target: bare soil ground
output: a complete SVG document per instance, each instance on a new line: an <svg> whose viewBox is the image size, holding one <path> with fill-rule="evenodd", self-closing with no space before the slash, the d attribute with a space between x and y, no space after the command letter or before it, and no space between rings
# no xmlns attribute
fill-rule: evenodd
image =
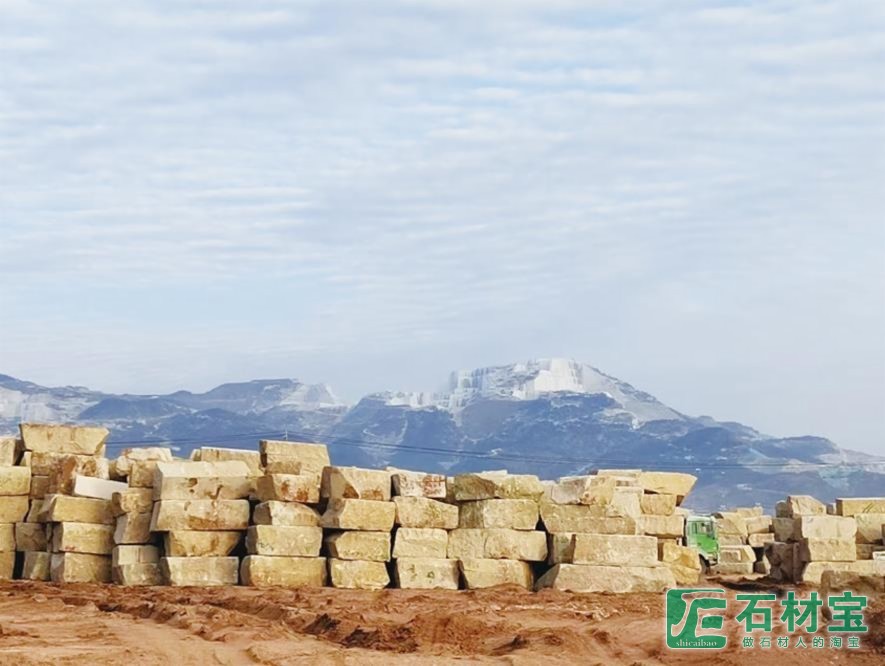
<svg viewBox="0 0 885 666"><path fill-rule="evenodd" d="M664 596L652 594L620 595L561 593L549 590L535 593L508 587L479 591L352 591L331 589L177 588L126 588L103 585L61 585L15 581L0 585L0 664L30 665L35 664L161 664L168 666L215 664L412 664L416 663L599 664L660 664L683 663L726 664L808 664L822 663L885 664L885 598L872 599L865 618L870 629L859 650L815 649L790 649L750 650L740 647L740 637L734 632L725 651L669 651L664 644ZM738 588L773 589L761 583L733 584L730 595ZM738 605L732 601L728 611L733 615Z"/></svg>

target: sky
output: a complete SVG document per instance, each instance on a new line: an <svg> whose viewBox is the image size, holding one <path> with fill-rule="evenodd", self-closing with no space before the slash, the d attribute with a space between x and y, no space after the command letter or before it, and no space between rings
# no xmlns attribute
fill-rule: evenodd
<svg viewBox="0 0 885 666"><path fill-rule="evenodd" d="M47 385L75 384L112 392L162 392L262 377L292 377L328 384L346 400L383 389L432 390L443 385L450 371L552 356L579 358L648 392L681 412L743 422L772 435L822 434L847 447L885 455L885 3L870 1L744 2L513 0L383 0L343 2L32 2L1 0L0 10L0 372Z"/></svg>

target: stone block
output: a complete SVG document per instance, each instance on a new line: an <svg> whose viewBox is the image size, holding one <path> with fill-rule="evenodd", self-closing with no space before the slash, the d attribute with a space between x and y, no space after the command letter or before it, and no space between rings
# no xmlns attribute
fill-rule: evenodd
<svg viewBox="0 0 885 666"><path fill-rule="evenodd" d="M883 529L885 529L885 513L858 513L853 516L857 526L856 539L857 543L861 543L878 544L882 543Z"/></svg>
<svg viewBox="0 0 885 666"><path fill-rule="evenodd" d="M659 557L662 563L672 571L678 585L694 585L698 582L701 572L700 554L695 548L678 545L670 540L659 543Z"/></svg>
<svg viewBox="0 0 885 666"><path fill-rule="evenodd" d="M118 545L113 548L111 562L112 566L149 563L158 564L160 559L159 549L155 546L151 545Z"/></svg>
<svg viewBox="0 0 885 666"><path fill-rule="evenodd" d="M0 467L0 497L15 496L28 496L30 492L31 474L31 470L26 467L5 466L7 467Z"/></svg>
<svg viewBox="0 0 885 666"><path fill-rule="evenodd" d="M771 571L771 567L769 562L764 558L761 560L757 560L754 564L754 573L764 575L769 575Z"/></svg>
<svg viewBox="0 0 885 666"><path fill-rule="evenodd" d="M30 501L30 506L26 514L24 521L30 523L35 522L39 522L38 517L41 513L44 502L44 499L35 499ZM0 513L2 513L2 508L0 508Z"/></svg>
<svg viewBox="0 0 885 666"><path fill-rule="evenodd" d="M539 531L530 531L501 528L460 528L449 532L447 557L451 559L506 559L543 562L547 557L547 542L546 533Z"/></svg>
<svg viewBox="0 0 885 666"><path fill-rule="evenodd" d="M403 589L458 589L460 576L458 562L454 560L434 558L400 558L395 563L394 574L396 587Z"/></svg>
<svg viewBox="0 0 885 666"><path fill-rule="evenodd" d="M203 531L173 530L164 534L164 553L170 557L222 558L229 555L238 545L243 534L238 531Z"/></svg>
<svg viewBox="0 0 885 666"><path fill-rule="evenodd" d="M100 499L76 497L56 494L46 496L37 519L47 522L60 523L64 522L115 525L115 520L110 501Z"/></svg>
<svg viewBox="0 0 885 666"><path fill-rule="evenodd" d="M597 506L604 507L610 504L617 484L614 478L594 475L586 475L584 476L562 477L550 487L549 500L556 504Z"/></svg>
<svg viewBox="0 0 885 666"><path fill-rule="evenodd" d="M827 571L841 572L847 574L853 574L863 576L885 576L885 560L855 560L857 561L835 562L813 561L806 564L801 569L795 582L799 583L820 585L823 574Z"/></svg>
<svg viewBox="0 0 885 666"><path fill-rule="evenodd" d="M382 589L388 586L390 581L385 562L335 559L328 559L330 580L334 588L358 589Z"/></svg>
<svg viewBox="0 0 885 666"><path fill-rule="evenodd" d="M246 463L234 460L218 462L158 462L154 470L153 493L154 500L226 500L247 499L255 489L255 482Z"/></svg>
<svg viewBox="0 0 885 666"><path fill-rule="evenodd" d="M43 499L49 492L49 476L37 475L31 477L29 497L33 499Z"/></svg>
<svg viewBox="0 0 885 666"><path fill-rule="evenodd" d="M239 559L235 557L168 557L161 558L160 564L164 580L171 586L215 586L236 585L238 581Z"/></svg>
<svg viewBox="0 0 885 666"><path fill-rule="evenodd" d="M129 513L117 517L114 535L114 542L117 544L143 544L150 543L153 539L151 532L151 521L152 515L149 513Z"/></svg>
<svg viewBox="0 0 885 666"><path fill-rule="evenodd" d="M797 521L797 533L799 538L803 539L814 538L855 540L857 531L857 524L854 518L817 514L819 515L803 515Z"/></svg>
<svg viewBox="0 0 885 666"><path fill-rule="evenodd" d="M61 425L53 425L22 423L20 427L21 438L25 449L34 452L44 452L67 453L90 455L102 455L109 432L106 428L100 427Z"/></svg>
<svg viewBox="0 0 885 666"><path fill-rule="evenodd" d="M292 502L306 504L317 504L320 500L320 478L315 474L267 474L257 479L257 497L262 502L273 501Z"/></svg>
<svg viewBox="0 0 885 666"><path fill-rule="evenodd" d="M642 489L637 487L619 486L614 489L611 503L608 509L608 515L616 517L618 516L634 518L638 518L643 513L641 509L641 499L643 495Z"/></svg>
<svg viewBox="0 0 885 666"><path fill-rule="evenodd" d="M685 520L683 515L675 514L670 516L654 515L641 515L636 520L636 531L640 534L655 536L661 538L679 538L684 536L684 528Z"/></svg>
<svg viewBox="0 0 885 666"><path fill-rule="evenodd" d="M0 522L5 523L10 523L23 522L29 510L29 498L26 494L25 496L8 496L0 498Z"/></svg>
<svg viewBox="0 0 885 666"><path fill-rule="evenodd" d="M265 474L290 474L294 475L307 474L315 474L321 478L322 470L315 472L308 467L302 472L302 465L301 461L295 458L283 458L269 461L263 468Z"/></svg>
<svg viewBox="0 0 885 666"><path fill-rule="evenodd" d="M528 499L487 499L483 500L463 502L460 506L460 513L459 526L465 528L502 528L526 530L535 530L539 517L539 507L536 501Z"/></svg>
<svg viewBox="0 0 885 666"><path fill-rule="evenodd" d="M139 447L125 449L114 461L114 465L115 473L122 477L127 477L131 475L133 465L137 462L151 461L172 462L173 458L171 449L164 447Z"/></svg>
<svg viewBox="0 0 885 666"><path fill-rule="evenodd" d="M748 538L735 534L723 533L718 535L718 539L720 546L736 546L747 545Z"/></svg>
<svg viewBox="0 0 885 666"><path fill-rule="evenodd" d="M885 514L885 497L870 497L866 498L836 498L836 513L841 516L845 516L849 517L870 513Z"/></svg>
<svg viewBox="0 0 885 666"><path fill-rule="evenodd" d="M359 530L389 532L392 528L395 520L396 508L394 502L356 499L331 499L326 510L321 517L321 526L328 529Z"/></svg>
<svg viewBox="0 0 885 666"><path fill-rule="evenodd" d="M531 567L527 562L515 560L500 559L466 558L458 561L461 572L467 589L479 589L497 586L514 584L531 590L535 581Z"/></svg>
<svg viewBox="0 0 885 666"><path fill-rule="evenodd" d="M411 497L420 497L446 499L446 475L409 471L392 468L388 468L391 477L393 492L396 496Z"/></svg>
<svg viewBox="0 0 885 666"><path fill-rule="evenodd" d="M697 477L686 473L673 472L641 471L636 478L636 484L648 493L667 494L677 495L677 502L681 504L682 499L688 495L697 481Z"/></svg>
<svg viewBox="0 0 885 666"><path fill-rule="evenodd" d="M784 517L795 517L827 514L827 508L824 503L809 495L790 495L785 501L785 505L779 509L782 513ZM781 512L776 515L780 516Z"/></svg>
<svg viewBox="0 0 885 666"><path fill-rule="evenodd" d="M0 437L0 466L14 466L18 461L19 453L21 448L18 440L14 437Z"/></svg>
<svg viewBox="0 0 885 666"><path fill-rule="evenodd" d="M0 552L0 580L9 580L13 579L16 555L15 551L6 551L4 552Z"/></svg>
<svg viewBox="0 0 885 666"><path fill-rule="evenodd" d="M46 551L48 547L46 528L45 524L39 523L20 522L15 524L14 529L14 540L15 550L28 552L33 551Z"/></svg>
<svg viewBox="0 0 885 666"><path fill-rule="evenodd" d="M266 468L273 463L289 459L295 459L300 465L297 473L310 473L321 474L324 467L329 466L330 462L327 447L323 444L268 440L262 440L259 444L262 465Z"/></svg>
<svg viewBox="0 0 885 666"><path fill-rule="evenodd" d="M749 546L728 546L720 548L719 559L719 563L739 563L752 562L756 559L754 550Z"/></svg>
<svg viewBox="0 0 885 666"><path fill-rule="evenodd" d="M764 549L764 557L767 558L771 565L771 577L777 581L791 582L795 579L799 562L798 543L786 543L777 541L766 545Z"/></svg>
<svg viewBox="0 0 885 666"><path fill-rule="evenodd" d="M775 542L775 534L768 532L770 533L757 533L749 534L747 541L748 545L754 548L762 548L768 543Z"/></svg>
<svg viewBox="0 0 885 666"><path fill-rule="evenodd" d="M731 510L738 514L747 519L763 516L764 512L763 507L759 506L752 507L737 507Z"/></svg>
<svg viewBox="0 0 885 666"><path fill-rule="evenodd" d="M593 534L577 533L571 536L571 542L563 554L563 562L577 564L632 566L657 566L657 539L650 536Z"/></svg>
<svg viewBox="0 0 885 666"><path fill-rule="evenodd" d="M151 513L153 506L153 493L151 488L135 488L129 487L125 491L113 493L111 499L111 507L115 517L128 513Z"/></svg>
<svg viewBox="0 0 885 666"><path fill-rule="evenodd" d="M75 496L107 500L111 500L114 493L125 492L128 488L128 484L121 482L76 474L74 478L72 489L72 494Z"/></svg>
<svg viewBox="0 0 885 666"><path fill-rule="evenodd" d="M772 530L772 516L764 515L748 517L745 520L746 527L748 534L770 533Z"/></svg>
<svg viewBox="0 0 885 666"><path fill-rule="evenodd" d="M391 473L385 470L376 470L353 467L341 467L335 466L324 468L322 476L322 497L336 499L359 499L385 501L389 501L391 497Z"/></svg>
<svg viewBox="0 0 885 666"><path fill-rule="evenodd" d="M326 558L322 557L274 557L258 555L247 555L242 562L240 572L241 581L243 585L259 587L275 586L295 588L300 587L321 587L326 584L327 572Z"/></svg>
<svg viewBox="0 0 885 666"><path fill-rule="evenodd" d="M588 593L593 592L624 593L637 593L642 592L659 593L676 586L674 573L666 566L643 567L635 566L582 565L562 563L554 566L537 581L536 589L550 588L565 591Z"/></svg>
<svg viewBox="0 0 885 666"><path fill-rule="evenodd" d="M453 481L453 496L456 501L470 501L492 499L506 499L539 500L544 490L538 477L533 475L516 475L503 472L481 472L456 475Z"/></svg>
<svg viewBox="0 0 885 666"><path fill-rule="evenodd" d="M637 526L637 519L626 517L609 517L604 515L604 510L597 506L565 505L542 501L540 505L540 517L547 531L551 533L609 533L636 534Z"/></svg>
<svg viewBox="0 0 885 666"><path fill-rule="evenodd" d="M791 517L776 517L772 519L772 530L775 536L775 541L780 542L787 542L794 541L800 538L797 529L797 520Z"/></svg>
<svg viewBox="0 0 885 666"><path fill-rule="evenodd" d="M131 487L146 488L152 488L154 484L154 474L159 461L154 460L134 460L131 464L128 476L128 484Z"/></svg>
<svg viewBox="0 0 885 666"><path fill-rule="evenodd" d="M717 534L732 534L741 536L742 538L746 538L748 534L746 519L745 517L735 512L720 512L714 514L716 525Z"/></svg>
<svg viewBox="0 0 885 666"><path fill-rule="evenodd" d="M110 555L114 546L113 534L115 529L109 525L82 523L68 523L54 524L52 532L52 551L57 553L61 552L80 553L99 555Z"/></svg>
<svg viewBox="0 0 885 666"><path fill-rule="evenodd" d="M735 575L744 576L753 574L755 571L755 562L720 562L713 567L712 568L712 572L717 575Z"/></svg>
<svg viewBox="0 0 885 666"><path fill-rule="evenodd" d="M669 516L674 514L676 508L677 496L673 494L664 494L644 493L640 498L640 505L642 514Z"/></svg>
<svg viewBox="0 0 885 666"><path fill-rule="evenodd" d="M392 557L396 559L403 558L436 559L446 559L449 535L445 530L433 528L416 528L400 527L395 533Z"/></svg>
<svg viewBox="0 0 885 666"><path fill-rule="evenodd" d="M248 554L259 555L293 557L315 557L319 556L323 538L322 528L306 526L287 527L262 525L248 527L246 538L246 546Z"/></svg>
<svg viewBox="0 0 885 666"><path fill-rule="evenodd" d="M801 562L822 561L856 561L856 545L853 540L824 538L809 538L801 541L799 545L799 558Z"/></svg>
<svg viewBox="0 0 885 666"><path fill-rule="evenodd" d="M50 569L51 553L44 551L31 551L24 553L23 565L21 578L25 580L48 581L50 578Z"/></svg>
<svg viewBox="0 0 885 666"><path fill-rule="evenodd" d="M426 497L404 496L393 497L393 502L396 507L396 515L395 520L396 524L404 527L423 528L437 528L449 530L458 527L459 519L459 507Z"/></svg>
<svg viewBox="0 0 885 666"><path fill-rule="evenodd" d="M155 531L187 530L216 531L245 530L249 522L250 506L248 500L162 500L154 503L150 530Z"/></svg>
<svg viewBox="0 0 885 666"><path fill-rule="evenodd" d="M25 523L19 523L15 524L0 524L0 552L14 552L16 549L16 526L27 524Z"/></svg>
<svg viewBox="0 0 885 666"><path fill-rule="evenodd" d="M260 452L255 450L240 449L220 447L203 446L198 449L199 455L198 460L204 462L218 462L237 461L245 463L249 467L248 476L257 477L263 475Z"/></svg>
<svg viewBox="0 0 885 666"><path fill-rule="evenodd" d="M294 527L299 526L320 526L320 513L314 508L303 504L277 501L268 501L256 505L253 511L252 523L258 525L269 525Z"/></svg>
<svg viewBox="0 0 885 666"><path fill-rule="evenodd" d="M861 560L867 560L876 558L878 553L882 554L878 556L885 556L885 544L877 544L855 543L856 559Z"/></svg>
<svg viewBox="0 0 885 666"><path fill-rule="evenodd" d="M52 553L50 561L50 581L57 583L107 583L111 581L111 557L104 555L70 552Z"/></svg>
<svg viewBox="0 0 885 666"><path fill-rule="evenodd" d="M111 570L112 580L115 584L126 586L160 586L165 584L165 580L159 563L133 563L113 566Z"/></svg>
<svg viewBox="0 0 885 666"><path fill-rule="evenodd" d="M108 459L82 455L68 454L59 455L49 454L46 455L54 455L54 463L48 472L48 480L47 493L52 494L73 494L75 481L78 476L86 476L104 479L109 479Z"/></svg>
<svg viewBox="0 0 885 666"><path fill-rule="evenodd" d="M385 562L390 560L391 552L391 540L389 532L347 531L325 536L325 544L328 556L341 560L355 560Z"/></svg>

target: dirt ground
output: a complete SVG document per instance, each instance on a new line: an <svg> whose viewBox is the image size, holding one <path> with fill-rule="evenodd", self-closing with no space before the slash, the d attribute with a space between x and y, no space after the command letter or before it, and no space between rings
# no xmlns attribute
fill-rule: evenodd
<svg viewBox="0 0 885 666"><path fill-rule="evenodd" d="M561 593L549 590L536 593L508 587L479 591L352 591L331 589L177 588L126 588L103 585L63 585L14 581L0 585L0 664L30 665L35 664L161 664L168 666L207 664L412 664L416 663L599 664L660 664L683 663L728 664L800 664L826 663L885 664L885 597L873 599L865 617L871 632L862 636L861 649L811 649L776 649L742 649L737 632L731 633L725 651L669 651L664 644L664 596L653 594L619 595ZM731 602L728 611L733 616L736 604Z"/></svg>

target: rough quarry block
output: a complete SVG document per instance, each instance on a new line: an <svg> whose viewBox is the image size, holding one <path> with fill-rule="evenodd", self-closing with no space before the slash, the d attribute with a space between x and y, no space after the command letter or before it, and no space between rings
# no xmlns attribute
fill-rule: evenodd
<svg viewBox="0 0 885 666"><path fill-rule="evenodd" d="M134 448L124 449L120 455L114 460L114 467L117 474L121 476L126 477L131 474L133 463L140 461L156 461L173 462L173 457L171 449L164 447L140 447Z"/></svg>
<svg viewBox="0 0 885 666"><path fill-rule="evenodd" d="M565 591L588 593L592 592L631 593L646 592L659 593L677 585L672 571L666 566L643 567L635 566L582 565L564 563L555 565L537 581L536 589L550 588Z"/></svg>
<svg viewBox="0 0 885 666"><path fill-rule="evenodd" d="M45 495L49 494L49 476L32 475L31 478L29 497L33 499L41 499L45 497Z"/></svg>
<svg viewBox="0 0 885 666"><path fill-rule="evenodd" d="M40 523L19 522L14 525L14 549L21 551L46 551L48 545L45 525ZM1 540L5 542L5 537Z"/></svg>
<svg viewBox="0 0 885 666"><path fill-rule="evenodd" d="M326 557L273 557L257 555L249 555L244 558L240 570L241 581L243 585L258 587L276 586L293 588L302 587L321 587L326 584L327 572Z"/></svg>
<svg viewBox="0 0 885 666"><path fill-rule="evenodd" d="M793 518L801 516L816 515L827 515L827 508L824 503L809 495L791 495L786 498L783 503L779 502L776 506L776 516L783 517Z"/></svg>
<svg viewBox="0 0 885 666"><path fill-rule="evenodd" d="M550 500L555 504L598 506L607 506L611 503L617 481L611 477L586 475L584 476L562 477L550 487Z"/></svg>
<svg viewBox="0 0 885 666"><path fill-rule="evenodd" d="M296 460L299 464L298 473L310 473L321 474L324 467L331 465L327 447L323 444L267 440L262 440L259 444L262 465L266 467L276 462L283 462L287 460Z"/></svg>
<svg viewBox="0 0 885 666"><path fill-rule="evenodd" d="M0 466L13 466L16 464L19 454L20 447L17 438L13 437L0 437Z"/></svg>
<svg viewBox="0 0 885 666"><path fill-rule="evenodd" d="M885 528L885 513L858 513L853 516L857 526L856 541L860 543L878 544L882 543L883 531Z"/></svg>
<svg viewBox="0 0 885 666"><path fill-rule="evenodd" d="M75 481L78 476L84 476L105 479L109 479L108 459L71 454L64 454L54 456L54 464L48 472L48 484L47 491L51 494L73 494Z"/></svg>
<svg viewBox="0 0 885 666"><path fill-rule="evenodd" d="M750 546L725 546L720 548L719 559L720 563L732 563L751 562L755 561L755 553Z"/></svg>
<svg viewBox="0 0 885 666"><path fill-rule="evenodd" d="M126 488L126 490L119 492L113 492L111 499L111 507L115 516L119 516L127 513L151 513L153 506L153 496L152 489L148 488Z"/></svg>
<svg viewBox="0 0 885 666"><path fill-rule="evenodd" d="M877 544L855 543L856 559L861 560L865 560L874 559L878 557L885 557L885 544Z"/></svg>
<svg viewBox="0 0 885 666"><path fill-rule="evenodd" d="M856 543L852 540L821 538L809 538L801 541L799 545L799 558L801 562L820 561L856 561Z"/></svg>
<svg viewBox="0 0 885 666"><path fill-rule="evenodd" d="M693 585L698 582L701 571L701 566L699 552L694 548L681 546L671 541L664 541L659 544L659 560L672 571L677 583L681 585Z"/></svg>
<svg viewBox="0 0 885 666"><path fill-rule="evenodd" d="M248 500L163 500L154 503L150 530L155 531L188 530L219 531L244 530L248 527L250 508Z"/></svg>
<svg viewBox="0 0 885 666"><path fill-rule="evenodd" d="M885 514L885 497L870 497L866 498L837 498L835 503L837 515L851 517L860 514Z"/></svg>
<svg viewBox="0 0 885 666"><path fill-rule="evenodd" d="M198 449L198 460L204 462L218 462L237 461L245 463L249 467L248 476L257 477L263 475L260 452L253 450L240 449L220 447L209 447L205 446Z"/></svg>
<svg viewBox="0 0 885 666"><path fill-rule="evenodd" d="M292 502L310 504L317 504L320 500L320 477L315 474L268 474L257 479L257 497L261 502L272 501Z"/></svg>
<svg viewBox="0 0 885 666"><path fill-rule="evenodd" d="M186 557L209 558L228 556L238 546L243 533L236 531L200 531L174 530L167 532L164 536L164 553L170 557Z"/></svg>
<svg viewBox="0 0 885 666"><path fill-rule="evenodd" d="M328 504L327 508L321 519L321 526L328 529L360 530L371 531L384 531L389 532L392 528L395 520L396 508L394 503L382 501L355 499L331 499Z"/></svg>
<svg viewBox="0 0 885 666"><path fill-rule="evenodd" d="M83 523L60 523L53 526L52 535L52 552L85 553L99 555L110 555L114 546L113 536L114 532L113 526L107 525Z"/></svg>
<svg viewBox="0 0 885 666"><path fill-rule="evenodd" d="M38 517L41 513L44 502L42 499L35 499L30 501L30 506L24 519L24 522L39 522ZM1 505L0 507L0 515L3 511ZM0 501L0 505L4 504Z"/></svg>
<svg viewBox="0 0 885 666"><path fill-rule="evenodd" d="M776 517L772 519L772 530L775 536L775 542L787 542L797 540L799 536L797 527L798 523L797 519L786 517Z"/></svg>
<svg viewBox="0 0 885 666"><path fill-rule="evenodd" d="M686 473L670 472L640 471L636 478L636 484L646 492L661 494L672 494L677 496L677 502L681 504L682 499L688 495L697 481L697 477Z"/></svg>
<svg viewBox="0 0 885 666"><path fill-rule="evenodd" d="M23 522L29 510L30 497L26 496L8 496L0 498L0 522L5 523L10 523Z"/></svg>
<svg viewBox="0 0 885 666"><path fill-rule="evenodd" d="M13 578L15 563L15 559L16 555L15 551L7 551L5 552L0 552L0 580L10 580Z"/></svg>
<svg viewBox="0 0 885 666"><path fill-rule="evenodd" d="M858 561L836 562L813 561L806 564L800 571L795 582L800 583L820 585L823 574L827 571L849 573L864 576L885 576L885 560L856 560Z"/></svg>
<svg viewBox="0 0 885 666"><path fill-rule="evenodd" d="M577 533L571 536L571 543L562 556L564 563L629 566L656 566L658 551L656 538L650 536L628 535L608 535Z"/></svg>
<svg viewBox="0 0 885 666"><path fill-rule="evenodd" d="M67 453L90 455L102 455L109 432L106 428L98 427L62 425L52 425L21 423L20 428L21 437L25 449L34 452L44 452Z"/></svg>
<svg viewBox="0 0 885 666"><path fill-rule="evenodd" d="M643 514L669 516L674 514L677 504L677 496L673 494L661 494L645 493L640 498L640 506Z"/></svg>
<svg viewBox="0 0 885 666"><path fill-rule="evenodd" d="M390 582L386 566L384 562L371 561L328 559L330 579L332 586L336 588L357 589L384 589Z"/></svg>
<svg viewBox="0 0 885 666"><path fill-rule="evenodd" d="M753 574L755 571L755 562L721 562L721 561L712 568L713 573L720 575L737 575L744 576Z"/></svg>
<svg viewBox="0 0 885 666"><path fill-rule="evenodd" d="M224 461L220 462L157 462L154 472L153 493L154 500L199 500L203 499L218 500L247 499L256 487L247 464L241 461Z"/></svg>
<svg viewBox="0 0 885 666"><path fill-rule="evenodd" d="M61 583L106 583L111 581L111 558L103 555L69 552L51 554L50 563L50 578L52 582Z"/></svg>
<svg viewBox="0 0 885 666"><path fill-rule="evenodd" d="M405 558L442 559L447 558L447 551L449 535L444 529L400 527L395 533L393 550L392 555L394 559Z"/></svg>
<svg viewBox="0 0 885 666"><path fill-rule="evenodd" d="M737 512L720 512L714 514L716 526L716 530L718 534L734 534L746 539L748 533L746 518Z"/></svg>
<svg viewBox="0 0 885 666"><path fill-rule="evenodd" d="M159 461L154 460L134 460L131 464L128 476L128 484L131 487L146 488L153 488L154 482L154 474Z"/></svg>
<svg viewBox="0 0 885 666"><path fill-rule="evenodd" d="M114 542L117 544L145 544L152 541L151 526L151 521L152 515L149 513L132 513L120 515L117 519L114 534Z"/></svg>
<svg viewBox="0 0 885 666"><path fill-rule="evenodd" d="M44 501L38 518L44 522L60 523L64 522L115 525L115 520L110 501L101 499L76 497L56 494L47 496Z"/></svg>
<svg viewBox="0 0 885 666"><path fill-rule="evenodd" d="M597 506L563 505L542 501L540 505L540 517L547 531L551 533L572 533L576 532L591 533L613 533L636 534L636 519L627 517L608 517L604 515L605 509Z"/></svg>
<svg viewBox="0 0 885 666"><path fill-rule="evenodd" d="M636 520L636 529L638 533L663 538L681 538L684 534L684 526L685 520L683 515L675 514L670 516L650 515L641 515Z"/></svg>
<svg viewBox="0 0 885 666"><path fill-rule="evenodd" d="M213 586L236 585L238 581L239 559L235 557L167 557L161 558L160 564L164 580L171 586Z"/></svg>
<svg viewBox="0 0 885 666"><path fill-rule="evenodd" d="M810 538L855 540L857 531L857 524L854 518L825 515L805 515L798 518L796 528L799 538L804 539Z"/></svg>
<svg viewBox="0 0 885 666"><path fill-rule="evenodd" d="M293 527L285 527L262 525L248 527L246 538L246 547L249 554L258 555L293 557L314 557L319 556L323 538L322 528L305 526Z"/></svg>
<svg viewBox="0 0 885 666"><path fill-rule="evenodd" d="M495 528L490 529L460 528L449 532L447 557L451 559L508 559L530 561L544 561L547 556L547 540L545 532Z"/></svg>
<svg viewBox="0 0 885 666"><path fill-rule="evenodd" d="M387 468L391 475L394 495L406 497L420 497L445 499L447 495L446 480L446 475L410 471L391 468Z"/></svg>
<svg viewBox="0 0 885 666"><path fill-rule="evenodd" d="M479 589L509 584L514 584L531 590L534 583L534 576L530 565L526 562L514 560L498 559L469 558L458 561L460 570L464 578L466 589Z"/></svg>
<svg viewBox="0 0 885 666"><path fill-rule="evenodd" d="M357 560L385 562L390 560L391 546L390 532L348 531L325 536L326 549L330 557L342 560Z"/></svg>
<svg viewBox="0 0 885 666"><path fill-rule="evenodd" d="M465 528L502 528L526 530L534 530L537 526L539 515L538 503L529 499L485 499L487 500L469 501L461 503L459 526Z"/></svg>
<svg viewBox="0 0 885 666"><path fill-rule="evenodd" d="M616 517L618 516L636 518L642 515L640 499L644 493L641 488L625 486L616 486L613 492L611 503L608 508L607 514Z"/></svg>
<svg viewBox="0 0 885 666"><path fill-rule="evenodd" d="M113 548L111 566L147 563L158 564L160 557L159 550L156 546L150 545L120 545Z"/></svg>
<svg viewBox="0 0 885 666"><path fill-rule="evenodd" d="M386 501L391 499L391 473L385 470L375 470L352 467L340 467L336 466L325 468L322 475L322 497L336 499L360 499Z"/></svg>
<svg viewBox="0 0 885 666"><path fill-rule="evenodd" d="M15 496L28 496L30 492L31 474L30 468L24 467L6 466L8 467L0 467L0 497Z"/></svg>
<svg viewBox="0 0 885 666"><path fill-rule="evenodd" d="M453 482L453 496L456 501L465 501L495 499L524 499L537 501L542 496L544 489L538 477L533 475L515 475L504 472L483 472L455 475Z"/></svg>
<svg viewBox="0 0 885 666"><path fill-rule="evenodd" d="M763 516L764 512L763 507L759 506L755 506L753 507L737 507L731 510L747 519Z"/></svg>
<svg viewBox="0 0 885 666"><path fill-rule="evenodd" d="M402 558L396 560L394 572L396 587L403 589L458 589L460 574L458 562L454 560L434 558Z"/></svg>
<svg viewBox="0 0 885 666"><path fill-rule="evenodd" d="M10 552L16 550L16 537L17 525L26 525L26 523L19 523L17 524L0 524L0 552Z"/></svg>
<svg viewBox="0 0 885 666"><path fill-rule="evenodd" d="M25 580L48 581L50 578L50 569L51 553L44 551L30 551L24 553L23 565L21 578Z"/></svg>
<svg viewBox="0 0 885 666"><path fill-rule="evenodd" d="M747 544L754 548L763 548L767 543L775 542L775 535L772 533L754 533L748 535Z"/></svg>
<svg viewBox="0 0 885 666"><path fill-rule="evenodd" d="M112 500L113 493L126 491L129 487L126 483L93 477L78 475L74 477L72 492L74 496L108 500Z"/></svg>
<svg viewBox="0 0 885 666"><path fill-rule="evenodd" d="M396 515L395 520L396 524L404 527L423 528L437 528L450 530L458 527L459 519L459 510L457 506L429 498L408 496L402 497L393 497L393 502L396 507Z"/></svg>
<svg viewBox="0 0 885 666"><path fill-rule="evenodd" d="M126 586L163 586L165 582L161 568L160 563L130 563L132 564L113 565L111 570L112 580L115 584Z"/></svg>
<svg viewBox="0 0 885 666"><path fill-rule="evenodd" d="M748 534L768 533L772 531L772 520L771 516L765 515L746 517L745 520L746 527Z"/></svg>
<svg viewBox="0 0 885 666"><path fill-rule="evenodd" d="M303 504L277 501L268 501L256 505L253 511L252 522L257 525L269 525L294 527L299 526L318 526L320 522L320 513L314 508Z"/></svg>

